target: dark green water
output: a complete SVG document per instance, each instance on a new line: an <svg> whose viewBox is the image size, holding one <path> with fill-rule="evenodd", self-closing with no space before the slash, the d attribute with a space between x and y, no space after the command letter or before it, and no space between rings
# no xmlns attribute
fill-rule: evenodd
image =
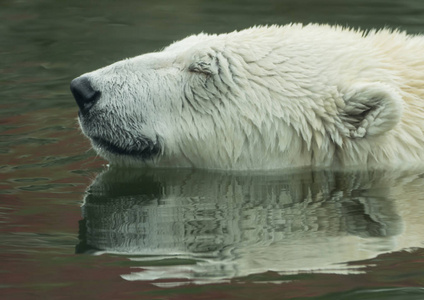
<svg viewBox="0 0 424 300"><path fill-rule="evenodd" d="M167 1L0 1L0 299L424 299L424 170L400 170L364 172L301 171L262 173L227 174L188 170L125 170L105 167L106 162L97 157L77 128L77 109L69 90L69 82L74 77L122 58L160 49L173 41L198 32L224 32L259 24L283 24L291 22L315 22L348 25L365 28L382 27L400 28L412 33L424 33L424 2L419 0L387 1L276 1L203 1L199 0Z"/></svg>

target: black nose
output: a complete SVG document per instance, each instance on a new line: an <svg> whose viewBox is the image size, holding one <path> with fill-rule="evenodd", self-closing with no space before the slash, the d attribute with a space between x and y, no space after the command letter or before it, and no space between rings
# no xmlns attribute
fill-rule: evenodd
<svg viewBox="0 0 424 300"><path fill-rule="evenodd" d="M101 92L94 90L91 84L89 79L86 77L78 77L71 81L70 88L73 95L81 111L86 111L90 109L95 103L99 99Z"/></svg>

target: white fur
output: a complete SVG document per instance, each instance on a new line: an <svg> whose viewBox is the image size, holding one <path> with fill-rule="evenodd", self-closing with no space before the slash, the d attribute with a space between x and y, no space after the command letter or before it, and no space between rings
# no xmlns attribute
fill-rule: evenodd
<svg viewBox="0 0 424 300"><path fill-rule="evenodd" d="M172 44L160 52L147 54L125 60L84 75L90 79L94 88L101 91L101 97L92 110L92 118L80 120L83 131L88 137L99 136L122 148L137 151L144 139L160 146L160 154L150 161L126 155L115 155L92 144L100 154L113 163L136 165L147 163L151 165L224 169L271 169L311 165L316 166L380 165L423 161L424 157L424 38L387 30L364 32L330 26L293 24L285 26L255 27L243 31L217 35L198 34Z"/></svg>

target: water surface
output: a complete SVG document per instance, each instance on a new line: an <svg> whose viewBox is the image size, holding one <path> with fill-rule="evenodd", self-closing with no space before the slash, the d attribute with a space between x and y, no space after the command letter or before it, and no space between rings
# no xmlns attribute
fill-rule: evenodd
<svg viewBox="0 0 424 300"><path fill-rule="evenodd" d="M109 168L93 151L76 126L77 108L69 92L69 82L74 77L122 58L160 49L173 41L198 32L224 32L259 24L283 24L291 22L313 22L349 25L362 28L383 27L399 28L414 34L424 32L424 3L418 0L396 1L276 1L222 1L82 1L0 1L0 298L5 299L340 299L422 299L424 282L423 265L423 169L369 171L291 170L274 172L230 174L197 170L136 170Z"/></svg>

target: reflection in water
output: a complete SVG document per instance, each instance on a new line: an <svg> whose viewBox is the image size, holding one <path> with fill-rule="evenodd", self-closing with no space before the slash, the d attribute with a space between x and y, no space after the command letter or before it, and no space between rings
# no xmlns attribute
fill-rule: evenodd
<svg viewBox="0 0 424 300"><path fill-rule="evenodd" d="M359 171L340 172L332 171L305 171L265 174L228 174L189 170L121 170L112 168L99 175L89 188L82 208L84 218L80 224L80 241L76 252L95 252L127 255L139 269L133 268L121 276L126 280L185 279L199 283L224 281L233 278L273 271L286 274L305 271L324 272L356 272L342 263L374 257L379 254L404 248L422 246L420 231L424 228L419 203L423 198L420 192L424 182L419 172Z"/></svg>

